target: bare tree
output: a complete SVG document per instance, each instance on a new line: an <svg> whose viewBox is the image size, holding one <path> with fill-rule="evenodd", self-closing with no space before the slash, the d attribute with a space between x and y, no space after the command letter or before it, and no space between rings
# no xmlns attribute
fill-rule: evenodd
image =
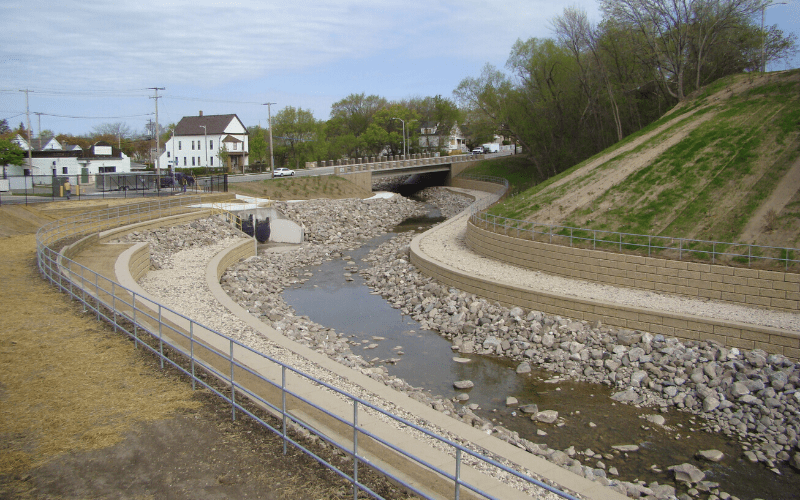
<svg viewBox="0 0 800 500"><path fill-rule="evenodd" d="M654 69L665 84L665 88L674 97L682 100L685 96L684 83L690 47L694 47L700 58L697 62L697 80L698 82L704 56L710 45L715 42L719 33L731 25L734 19L750 16L761 9L766 0L601 0L601 8L606 16L616 19L641 33L654 57L656 67Z"/></svg>

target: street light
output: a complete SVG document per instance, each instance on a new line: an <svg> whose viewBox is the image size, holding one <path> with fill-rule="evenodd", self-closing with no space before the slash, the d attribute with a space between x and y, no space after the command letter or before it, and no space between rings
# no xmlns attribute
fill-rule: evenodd
<svg viewBox="0 0 800 500"><path fill-rule="evenodd" d="M766 63L765 47L766 35L764 31L765 17L765 12L766 8L776 5L787 5L787 2L771 2L767 3L765 2L762 6L762 13L761 28L762 36L761 59L761 70L762 74L765 73Z"/></svg>
<svg viewBox="0 0 800 500"><path fill-rule="evenodd" d="M204 130L204 140L205 160L205 164L207 171L208 169L208 152L207 131L207 127L204 125L200 125Z"/></svg>
<svg viewBox="0 0 800 500"><path fill-rule="evenodd" d="M407 155L406 138L405 127L405 123L403 119L394 117L393 116L392 120L399 120L402 122L403 128L403 151L404 159Z"/></svg>
<svg viewBox="0 0 800 500"><path fill-rule="evenodd" d="M277 103L270 102L262 104L268 106L268 123L269 137L270 159L270 164L271 178L274 179L274 163L273 146L273 142L271 122L271 105Z"/></svg>

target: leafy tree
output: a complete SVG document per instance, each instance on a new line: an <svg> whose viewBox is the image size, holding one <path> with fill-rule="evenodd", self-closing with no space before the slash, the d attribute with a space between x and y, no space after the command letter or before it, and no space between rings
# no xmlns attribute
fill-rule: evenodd
<svg viewBox="0 0 800 500"><path fill-rule="evenodd" d="M7 178L7 165L15 165L19 166L24 165L25 151L9 139L0 139L0 163L3 167L3 178Z"/></svg>
<svg viewBox="0 0 800 500"><path fill-rule="evenodd" d="M218 164L223 168L225 172L230 172L231 167L230 164L230 155L225 144L221 142L217 150Z"/></svg>
<svg viewBox="0 0 800 500"><path fill-rule="evenodd" d="M269 160L268 129L261 128L260 126L253 126L248 127L249 137L249 152L251 160L251 163L265 163Z"/></svg>
<svg viewBox="0 0 800 500"><path fill-rule="evenodd" d="M273 116L272 120L276 162L282 165L292 165L296 168L308 161L315 161L320 158L327 158L327 146L324 134L324 124L316 120L310 110L288 106L283 109Z"/></svg>

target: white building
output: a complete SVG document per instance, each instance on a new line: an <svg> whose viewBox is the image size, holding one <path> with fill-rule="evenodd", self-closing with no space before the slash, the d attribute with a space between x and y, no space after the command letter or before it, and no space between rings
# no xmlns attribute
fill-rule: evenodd
<svg viewBox="0 0 800 500"><path fill-rule="evenodd" d="M25 151L31 150L31 168L29 167L27 153L22 166L7 166L7 173L11 176L34 175L91 175L101 173L125 173L131 171L130 158L118 149L103 141L97 143L85 151L76 146L69 146L65 147L54 138L42 138L31 140L32 146L18 134L12 141L16 143Z"/></svg>
<svg viewBox="0 0 800 500"><path fill-rule="evenodd" d="M249 136L247 130L236 114L203 116L202 110L198 116L183 117L177 125L172 136L165 145L165 151L160 157L160 168L167 168L171 166L178 169L184 168L201 167L217 168L222 166L220 160L220 149L223 145L228 155L230 167L233 172L241 169L249 164Z"/></svg>
<svg viewBox="0 0 800 500"><path fill-rule="evenodd" d="M420 127L419 146L425 151L436 151L444 149L451 153L461 153L467 151L466 140L457 124L452 125L448 135L444 130L440 130L440 124L432 122L423 122Z"/></svg>

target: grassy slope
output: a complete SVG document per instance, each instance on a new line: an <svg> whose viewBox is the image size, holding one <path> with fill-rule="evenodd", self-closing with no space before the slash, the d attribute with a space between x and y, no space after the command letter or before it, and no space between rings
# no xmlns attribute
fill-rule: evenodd
<svg viewBox="0 0 800 500"><path fill-rule="evenodd" d="M564 214L558 224L643 234L653 234L721 241L736 241L750 218L767 199L800 154L800 70L769 76L768 82L746 75L725 78L700 91L657 122L558 176L530 187L517 180L524 169L518 166L508 175L502 174L503 165L499 162L491 168L484 167L481 173L504 176L523 188L523 192L493 209L496 214L519 219L542 220L541 215L553 204L563 203L572 193L587 192L594 198ZM756 243L781 246L796 246L800 238L800 196L796 195L791 203L778 213L777 229L759 236ZM682 139L670 146L602 192L592 192L592 187L600 185L603 178L616 173L630 162L673 137L681 129L690 130ZM667 124L674 119L671 125L629 151L614 155L616 150ZM612 157L589 172L582 168L609 153ZM573 176L561 186L552 187L558 180Z"/></svg>

